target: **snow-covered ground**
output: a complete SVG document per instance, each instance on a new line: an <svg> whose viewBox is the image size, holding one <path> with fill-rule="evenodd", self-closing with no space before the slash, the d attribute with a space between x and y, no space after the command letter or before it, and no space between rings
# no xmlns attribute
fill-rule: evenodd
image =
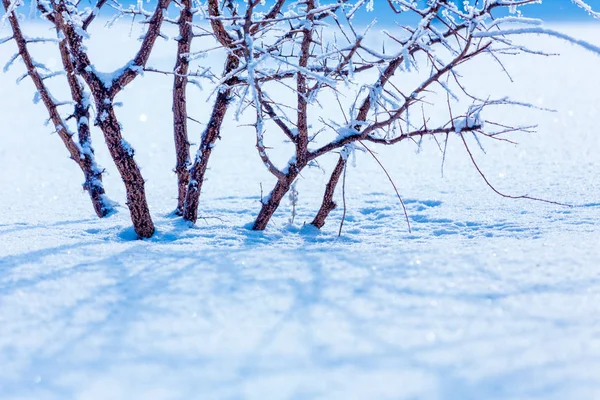
<svg viewBox="0 0 600 400"><path fill-rule="evenodd" d="M486 153L475 152L482 169L499 189L512 194L525 194L578 205L573 208L501 198L485 187L458 140L450 140L442 178L440 153L434 142L426 142L418 155L412 143L377 151L406 201L413 231L409 234L395 192L373 159L357 153L356 166L348 169L346 189L348 212L341 237L337 236L342 209L335 210L321 234L301 228L318 207L326 176L316 169L308 171L299 182L298 216L290 227L291 204L285 202L265 233L255 233L244 227L258 213L261 187L267 190L274 182L254 153L247 155L254 142L253 131L228 118L222 140L217 143L201 202L202 220L191 230L171 215L176 194L168 77L148 74L122 94L124 135L135 146L158 231L152 240L135 241L126 207L105 221L96 219L80 183L83 178L56 135L44 126L45 108L32 104L33 87L28 80L14 84L23 71L19 64L0 77L0 399L600 399L600 135L600 57L553 39L527 38L528 42L564 55L551 58L510 58L505 62L516 83L496 71L491 80L484 68L471 69L473 86L558 110L555 114L527 109L498 109L496 118L539 124L538 133L516 136L521 144L484 142ZM116 35L92 50L99 68L114 69L130 56L136 40ZM124 191L98 131L93 134L100 164L107 167L106 186L109 196L124 205ZM210 103L207 92L195 92L191 95L192 117L206 122ZM600 45L599 26L558 27ZM171 50L162 43L150 64L171 68ZM38 47L37 56L51 66L60 60ZM0 66L12 55L12 43L0 47ZM191 125L191 140L198 141L201 127ZM330 171L334 155L322 164Z"/></svg>

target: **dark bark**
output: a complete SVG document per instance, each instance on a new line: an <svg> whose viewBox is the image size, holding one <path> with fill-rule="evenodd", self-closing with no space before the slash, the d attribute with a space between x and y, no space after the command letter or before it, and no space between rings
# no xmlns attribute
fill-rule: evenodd
<svg viewBox="0 0 600 400"><path fill-rule="evenodd" d="M312 223L315 226L320 229L324 224L331 210L335 209L335 203L332 202L334 192L342 172L346 166L347 160L340 156L337 164L328 181L322 203L320 208ZM365 121L372 106L371 99L376 90L385 87L400 66L404 61L404 54L392 60L382 72L380 76L368 95L365 98L359 109L356 119L356 121ZM412 54L421 48L416 46L408 52ZM354 127L358 133L361 129L360 125ZM362 136L368 139L363 131ZM323 154L331 150L329 150L319 153ZM346 63L351 59L349 58L344 61ZM404 107L408 106L407 102Z"/></svg>
<svg viewBox="0 0 600 400"><path fill-rule="evenodd" d="M91 90L95 101L97 112L96 123L102 131L111 155L125 185L128 206L135 231L139 237L146 238L151 237L155 230L148 207L144 186L144 181L139 168L133 157L134 151L122 137L120 125L115 115L113 101L115 97L125 86L136 78L146 65L161 28L167 8L171 0L159 0L153 15L148 19L148 30L137 53L129 65L117 76L110 82L104 82L95 71L89 58L85 47L82 43L82 38L69 19L65 20L66 16L70 17L69 11L64 1L52 2L53 12L52 19L57 28L65 34L77 74L83 78Z"/></svg>
<svg viewBox="0 0 600 400"><path fill-rule="evenodd" d="M289 190L293 182L299 174L300 169L299 169L294 165L290 167L289 171L282 179L278 180L274 188L266 199L263 199L261 209L253 225L252 230L261 231L265 229L273 215L278 208L282 200Z"/></svg>
<svg viewBox="0 0 600 400"><path fill-rule="evenodd" d="M133 59L129 68L125 68L121 75L114 80L109 90L112 99L128 84L137 77L146 65L151 54L156 41L161 32L162 25L166 12L171 0L159 0L154 12L147 23L148 29L138 51Z"/></svg>
<svg viewBox="0 0 600 400"><path fill-rule="evenodd" d="M320 209L311 223L311 224L320 229L324 226L326 219L331 211L335 209L337 205L333 200L335 190L346 164L346 160L344 157L340 156L327 184Z"/></svg>
<svg viewBox="0 0 600 400"><path fill-rule="evenodd" d="M88 192L94 209L98 217L105 217L113 211L111 203L106 197L102 181L102 173L96 165L89 132L89 125L79 124L79 121L85 122L84 117L89 116L87 108L83 106L83 90L76 78L66 70L73 99L76 104L74 115L77 119L79 139L79 146L75 143L67 125L60 115L56 105L35 65L27 46L27 42L22 32L15 13L13 11L7 16L13 32L13 36L18 48L18 52L24 63L28 73L34 84L58 134L69 152L70 156L80 167L85 177L84 189ZM67 45L61 40L60 45L61 54L65 68L72 65L68 59L66 65L64 52ZM1 0L6 11L11 3L7 0Z"/></svg>
<svg viewBox="0 0 600 400"><path fill-rule="evenodd" d="M174 71L173 102L174 137L176 153L176 164L175 171L177 175L178 185L178 197L176 211L176 215L183 215L183 212L187 188L190 178L189 165L190 167L190 144L188 138L186 92L188 80L187 76L189 68L188 56L190 52L192 39L193 37L191 24L193 16L191 11L192 5L192 0L183 0L179 21L179 35L176 64Z"/></svg>
<svg viewBox="0 0 600 400"><path fill-rule="evenodd" d="M309 91L307 83L306 73L298 72L296 76L297 106L297 121L298 139L296 143L296 158L299 164L303 164L307 162L309 137L308 126L308 99ZM310 52L310 48L312 41L313 26L305 26L302 30L302 40L300 46L300 51L298 63L300 67L307 68L309 60L311 56ZM314 16L311 12L314 8L314 0L306 0L307 23L312 23Z"/></svg>
<svg viewBox="0 0 600 400"><path fill-rule="evenodd" d="M227 88L218 93L210 120L203 133L201 143L195 160L190 171L190 181L187 190L183 213L183 218L196 224L198 212L199 199L207 168L211 153L215 142L219 136L223 120L228 106L231 89Z"/></svg>
<svg viewBox="0 0 600 400"><path fill-rule="evenodd" d="M340 156L327 184L326 188L320 208L312 222L313 225L320 229L325 223L325 221L329 214L336 206L332 199L337 185L348 160ZM380 87L384 87L404 60L403 55L391 61L381 75L372 91ZM372 106L371 100L372 96L370 92L363 101L356 118L356 121L365 121ZM360 126L355 127L358 133L360 130Z"/></svg>
<svg viewBox="0 0 600 400"><path fill-rule="evenodd" d="M340 156L337 164L326 186L326 189L321 206L312 223L319 228L323 226L330 211L335 208L335 203L332 202L332 198L340 177L346 165L347 160ZM363 100L355 121L365 121L372 106L371 99L376 90L385 87L400 66L405 61L404 56L406 55L402 54L389 62L386 68L383 70L368 96ZM310 156L315 157L330 151L336 146L332 143L330 148L322 148L323 151L316 151ZM422 50L424 47L416 45L409 49L408 55L411 55L418 51ZM343 65L347 65L354 54L354 48L344 60ZM442 38L433 38L431 45L439 42ZM435 7L434 13L438 12L441 3L438 3ZM365 135L369 132L363 132L362 137L366 140L371 139ZM452 30L450 30L442 36L445 37L451 34ZM354 127L358 133L361 129L360 125ZM396 12L396 10L390 1L389 6ZM406 101L403 110L410 104ZM391 144L382 139L385 144ZM430 19L428 25L432 22ZM398 140L402 140L401 136Z"/></svg>
<svg viewBox="0 0 600 400"><path fill-rule="evenodd" d="M101 8L106 4L107 0L98 0L95 7L94 7L90 13L85 19L82 24L82 27L85 31L97 16L99 13Z"/></svg>
<svg viewBox="0 0 600 400"><path fill-rule="evenodd" d="M89 193L93 201L95 210L98 216L104 217L113 211L112 205L104 197L105 192L102 183L102 172L96 164L94 158L94 151L92 146L89 122L90 115L89 110L89 98L85 93L84 88L75 72L65 38L59 42L59 47L61 58L66 74L71 93L72 98L75 103L73 116L76 121L79 145L83 151L84 158L80 161L84 166L85 181L83 186Z"/></svg>
<svg viewBox="0 0 600 400"><path fill-rule="evenodd" d="M134 158L134 152L127 142L122 138L120 126L117 120L112 103L107 104L96 101L96 105L98 112L97 123L103 132L107 146L126 188L127 204L130 211L132 221L136 234L142 238L148 238L152 236L155 229L150 213L146 198L145 189L145 182L142 176L139 168Z"/></svg>
<svg viewBox="0 0 600 400"><path fill-rule="evenodd" d="M266 164L270 164L270 170L279 179L267 199L263 200L261 209L251 229L260 231L264 230L294 181L308 162L310 154L308 150L309 138L308 115L308 98L310 91L306 74L299 71L296 75L297 109L296 117L297 136L292 139L296 148L296 162L288 166L287 172L283 174L274 167L266 155L265 150L258 140L257 147L261 156ZM298 65L303 68L307 68L311 53L312 36L314 29L313 23L314 17L313 11L315 7L315 0L306 0L307 24L300 31L302 38L300 44ZM268 114L273 118L275 114L274 110L268 104L263 102L263 106ZM280 127L286 132L290 130L281 122Z"/></svg>
<svg viewBox="0 0 600 400"><path fill-rule="evenodd" d="M193 164L190 170L190 180L188 185L184 204L183 215L184 219L191 222L196 223L198 212L199 199L206 172L210 157L216 141L220 137L221 128L227 109L229 105L232 92L231 86L237 81L234 77L224 84L222 88L218 92L209 122L202 135L201 142ZM236 55L230 54L227 59L224 74L227 75L239 65L239 60Z"/></svg>
<svg viewBox="0 0 600 400"><path fill-rule="evenodd" d="M208 0L207 5L209 16L211 17L210 22L214 36L223 46L227 48L231 47L233 41L229 34L224 26L223 21L217 17L221 17L219 6L220 0Z"/></svg>
<svg viewBox="0 0 600 400"><path fill-rule="evenodd" d="M230 100L232 92L232 85L237 82L237 78L233 77L224 83L222 88L220 88L215 101L209 122L202 135L201 141L189 174L189 182L186 193L183 210L183 218L188 221L196 223L198 215L198 211L199 199L209 160L216 141L220 137L221 128ZM239 63L240 52L233 49L234 43L232 39L227 32L220 17L219 0L209 0L207 3L209 14L212 17L210 21L214 36L220 44L227 48L232 52L227 56L223 76L225 76L238 67Z"/></svg>

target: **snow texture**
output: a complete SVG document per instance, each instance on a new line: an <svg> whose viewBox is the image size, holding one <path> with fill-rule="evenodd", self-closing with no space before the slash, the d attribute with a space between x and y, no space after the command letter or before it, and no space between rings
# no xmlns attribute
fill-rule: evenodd
<svg viewBox="0 0 600 400"><path fill-rule="evenodd" d="M551 38L525 35L519 37L563 56L509 58L506 64L516 84L501 76L491 83L495 98L504 95L558 111L554 114L529 108L489 109L485 116L538 125L538 133L514 135L520 146L486 140L486 155L470 146L488 177L505 192L548 198L579 205L573 208L501 198L486 187L473 168L457 135L449 135L443 178L440 173L441 154L435 142L425 140L418 155L412 142L376 151L404 197L412 227L410 234L391 185L369 154L356 152L357 168L348 167L346 186L347 214L342 236L336 237L342 213L340 191L335 195L338 206L321 232L301 226L317 211L327 177L317 168L307 170L297 184L294 225L289 224L291 205L284 201L265 233L251 232L246 226L259 211L261 184L267 194L275 181L252 151L256 138L253 129L227 117L223 137L215 149L201 199L199 223L191 228L172 215L176 186L169 100L170 78L148 73L120 95L124 107L120 111L126 139L135 147L158 232L151 240L136 241L125 206L108 219L95 219L87 195L79 189L81 174L56 136L44 124L44 108L31 103L33 86L26 78L18 88L19 64L0 77L0 300L0 399L506 399L600 399L600 205L598 113L600 109L599 59L593 54ZM100 70L116 70L139 44L127 35L129 25L114 25L126 33L96 44L93 34L88 47ZM93 140L99 164L107 166L107 195L125 205L124 188L95 127ZM207 122L210 110L206 105L206 92L190 94L189 104L195 119ZM599 45L600 28L553 28ZM158 44L151 66L164 71L172 66L171 52L165 44ZM486 68L474 64L465 74L474 87L489 87ZM49 65L55 55L40 50L35 56ZM202 127L191 126L190 140L198 142ZM318 161L330 172L337 155ZM0 66L6 63L13 52L2 47ZM149 117L145 125L136 118L143 113Z"/></svg>

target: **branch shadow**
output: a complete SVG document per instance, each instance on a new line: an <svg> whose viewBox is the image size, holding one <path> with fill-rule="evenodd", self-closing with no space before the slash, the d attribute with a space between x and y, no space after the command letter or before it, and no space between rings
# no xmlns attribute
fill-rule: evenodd
<svg viewBox="0 0 600 400"><path fill-rule="evenodd" d="M434 377L446 391L491 393L491 387L506 391L514 383L517 371L527 370L536 375L552 365L527 361L524 365L472 379L463 376L464 370L447 367L441 354L448 353L475 366L481 361L466 350L471 343L502 359L504 351L518 352L522 345L510 342L513 337L536 337L539 331L550 328L571 329L575 322L560 315L541 316L537 319L519 309L512 309L510 323L498 319L493 311L515 296L585 292L600 282L577 276L554 285L513 281L486 266L457 267L449 261L414 264L411 252L396 252L393 257L373 260L370 254L338 249L262 249L259 257L249 249L220 249L199 251L195 248L170 244L153 246L145 241L138 241L127 247L65 269L47 260L37 276L0 286L0 301L13 308L2 328L6 335L28 339L0 346L0 357L19 377L0 379L8 395L22 393L32 376L44 377L37 386L58 393L77 393L96 380L122 374L132 381L125 386L134 393L150 379L144 368L157 371L154 384L171 385L175 395L210 393L225 397L243 397L247 387L274 379L305 384L292 385L290 396L325 395L328 390L308 384L317 372L327 380L340 371L352 371L351 376L370 376L378 371L395 371L401 379L417 372ZM40 262L49 254L83 254L91 243L83 242L76 246L58 246L34 254ZM460 273L469 274L469 282L479 282L475 288L453 287L447 283L461 278ZM469 328L477 319L489 325L484 331ZM3 265L14 265L33 256L20 255ZM549 383L541 388L543 394L555 389ZM38 309L30 299L45 305ZM494 289L493 284L507 286Z"/></svg>

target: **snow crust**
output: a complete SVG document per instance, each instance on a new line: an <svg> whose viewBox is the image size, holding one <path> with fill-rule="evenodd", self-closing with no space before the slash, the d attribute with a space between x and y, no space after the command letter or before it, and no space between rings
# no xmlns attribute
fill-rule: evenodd
<svg viewBox="0 0 600 400"><path fill-rule="evenodd" d="M298 181L294 225L288 223L293 205L284 203L265 233L251 232L247 227L260 208L261 182L266 196L274 182L257 155L246 156L256 140L252 128L239 128L232 114L215 149L201 201L199 224L191 228L172 215L176 187L169 98L170 78L147 73L120 95L124 105L117 112L147 182L146 189L158 231L153 239L136 242L125 207L106 220L95 219L87 195L80 190L81 174L49 127L44 127L45 109L32 103L33 85L25 78L18 87L14 80L23 73L18 63L0 78L0 362L0 398L9 399L435 399L600 399L600 210L599 59L592 54L552 39L522 37L562 57L509 59L506 64L516 84L500 77L492 82L491 92L558 110L555 114L528 108L494 110L506 120L538 124L538 134L514 135L521 145L487 141L475 155L490 179L505 192L542 197L578 205L572 208L501 198L490 191L479 178L455 135L450 135L442 178L440 170L442 157L435 142L425 141L418 150L413 143L376 151L405 198L413 233L409 233L392 187L369 154L355 151L356 168L348 168L346 186L347 216L341 237L336 237L341 217L341 192L335 196L339 205L321 232L301 226L317 211L327 176L313 167ZM113 70L124 64L138 43L125 24L105 48L91 36L89 47L101 70ZM99 132L92 130L98 163L107 167L106 194L125 205L124 189ZM189 91L193 118L208 121L208 91ZM553 27L599 45L599 27ZM171 50L160 42L150 66L171 69ZM472 87L485 87L487 66L471 66ZM36 58L48 65L54 55L37 48ZM191 125L190 140L197 143L203 127ZM319 163L329 172L337 159L334 154ZM5 65L13 52L1 48L0 65ZM146 124L139 123L140 114L149 116ZM69 98L58 90L56 98ZM282 166L289 157L281 153Z"/></svg>

